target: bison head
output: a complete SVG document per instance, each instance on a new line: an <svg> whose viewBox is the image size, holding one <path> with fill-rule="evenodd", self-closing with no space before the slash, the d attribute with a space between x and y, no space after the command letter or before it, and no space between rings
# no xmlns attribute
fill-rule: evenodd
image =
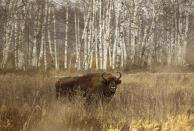
<svg viewBox="0 0 194 131"><path fill-rule="evenodd" d="M118 71L119 76L117 77L114 76L110 74L106 74L105 72L102 74L103 82L106 86L108 88L105 88L109 90L108 91L112 92L110 93L115 93L117 88L117 85L120 84L121 84L121 79L120 81L121 75L120 71L119 73ZM108 76L105 76L106 75Z"/></svg>

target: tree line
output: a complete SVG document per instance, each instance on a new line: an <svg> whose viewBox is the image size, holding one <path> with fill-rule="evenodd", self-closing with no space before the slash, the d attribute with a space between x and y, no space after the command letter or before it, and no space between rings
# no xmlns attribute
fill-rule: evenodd
<svg viewBox="0 0 194 131"><path fill-rule="evenodd" d="M186 64L186 54L188 42L188 38L190 31L191 19L193 16L194 2L191 0L79 0L75 1L67 0L61 3L48 0L0 0L0 69L12 68L18 70L38 69L42 68L45 70L54 69L58 70L63 69L70 69L83 70L94 69L98 70L117 69L125 69L135 65L136 66L169 65L173 65L182 66Z"/></svg>

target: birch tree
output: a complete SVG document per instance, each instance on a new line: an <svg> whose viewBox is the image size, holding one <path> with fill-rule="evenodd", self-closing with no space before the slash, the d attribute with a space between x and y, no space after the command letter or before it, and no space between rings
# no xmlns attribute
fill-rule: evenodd
<svg viewBox="0 0 194 131"><path fill-rule="evenodd" d="M71 65L75 65L75 69L80 70L88 70L90 69L103 70L114 69L112 70L125 69L129 69L133 66L150 67L158 65L168 65L183 66L187 63L186 56L188 45L188 40L192 27L193 9L194 5L192 0L183 1L179 0L149 0L89 0L91 1L82 0L74 1L70 0L66 1L63 5L57 2L46 0L41 1L37 0L30 1L14 0L2 3L0 0L0 7L2 10L0 14L1 21L0 26L0 44L1 59L0 66L2 69L13 68L17 70L38 69L43 68L45 71L52 68L52 64L57 71L62 64L65 70L72 68ZM60 41L64 41L63 45Z"/></svg>
<svg viewBox="0 0 194 131"><path fill-rule="evenodd" d="M57 46L56 33L56 20L55 16L54 7L52 8L53 10L53 20L54 24L53 22L54 26L54 51L55 65L55 69L58 70L59 70L58 59Z"/></svg>
<svg viewBox="0 0 194 131"><path fill-rule="evenodd" d="M68 8L69 4L69 1L67 1L66 11L66 15L65 28L65 44L64 49L65 47L64 52L64 68L67 69L67 56L68 42L68 30L69 16L69 6Z"/></svg>

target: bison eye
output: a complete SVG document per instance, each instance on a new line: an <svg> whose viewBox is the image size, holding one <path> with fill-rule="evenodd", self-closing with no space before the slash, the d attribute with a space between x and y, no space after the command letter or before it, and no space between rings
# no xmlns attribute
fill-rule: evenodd
<svg viewBox="0 0 194 131"><path fill-rule="evenodd" d="M117 84L121 84L121 80L117 80Z"/></svg>

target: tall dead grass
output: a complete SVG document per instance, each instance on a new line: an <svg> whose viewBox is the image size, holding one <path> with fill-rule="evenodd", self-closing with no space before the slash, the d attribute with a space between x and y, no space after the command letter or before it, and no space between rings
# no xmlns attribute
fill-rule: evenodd
<svg viewBox="0 0 194 131"><path fill-rule="evenodd" d="M186 110L194 108L194 75L188 74L154 74L140 73L142 74L128 75L126 74L122 79L122 84L118 89L115 96L109 104L104 107L100 107L92 112L86 112L84 106L84 98L77 96L76 102L71 103L66 100L64 102L55 100L55 89L54 85L57 78L48 77L44 77L40 75L33 76L25 75L16 75L12 74L0 76L0 130L5 131L28 131L26 130L35 131L44 131L81 130L94 130L98 131L103 130L127 130L131 129L133 125L140 127L146 123L154 128L158 125L149 124L151 122L160 123L164 123L168 121L170 117L178 116L180 114L185 114ZM158 124L165 127L168 124Z"/></svg>

